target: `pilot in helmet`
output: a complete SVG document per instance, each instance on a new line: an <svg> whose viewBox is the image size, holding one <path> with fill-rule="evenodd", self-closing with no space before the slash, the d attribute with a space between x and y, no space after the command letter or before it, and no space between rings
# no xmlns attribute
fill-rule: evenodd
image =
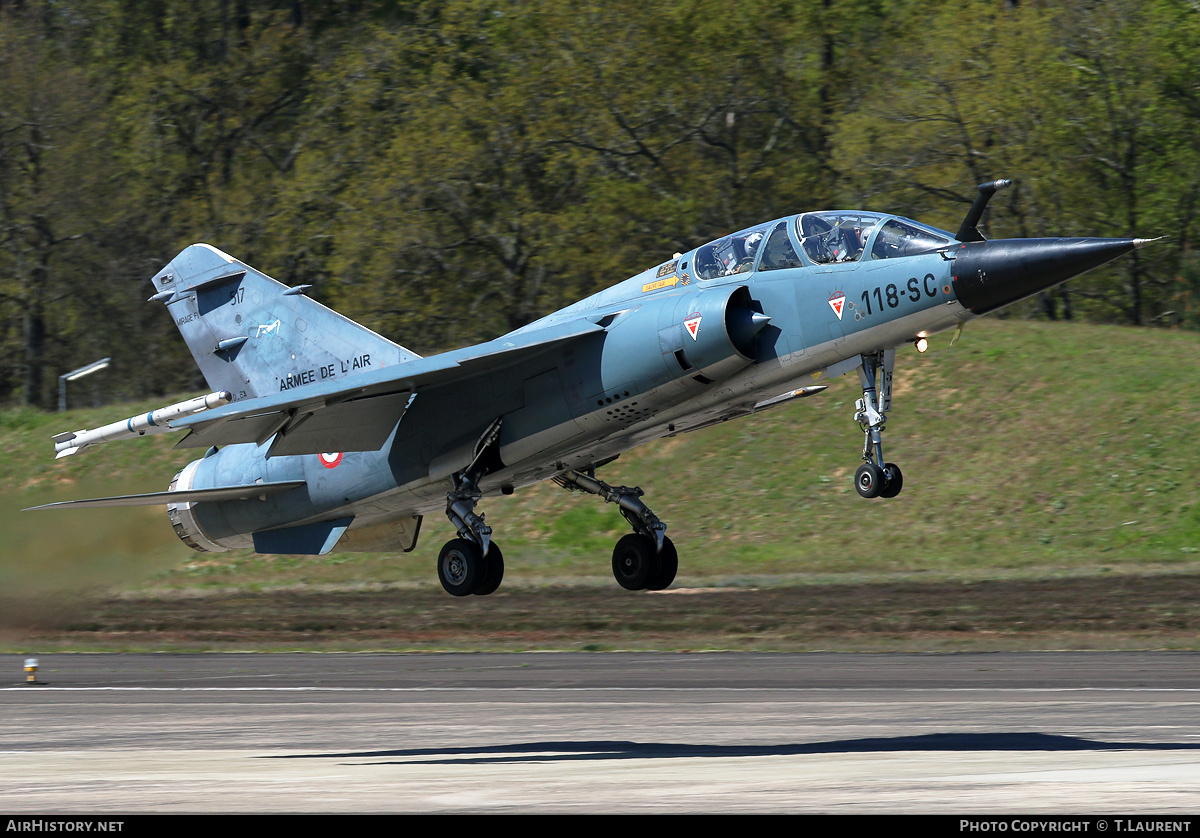
<svg viewBox="0 0 1200 838"><path fill-rule="evenodd" d="M762 231L755 231L748 236L745 243L746 252L748 257L752 259L756 256L757 251L764 237Z"/></svg>

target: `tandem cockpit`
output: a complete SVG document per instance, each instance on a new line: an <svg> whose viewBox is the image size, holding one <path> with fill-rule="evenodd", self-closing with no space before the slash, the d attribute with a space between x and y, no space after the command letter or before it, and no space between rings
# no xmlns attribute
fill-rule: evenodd
<svg viewBox="0 0 1200 838"><path fill-rule="evenodd" d="M847 211L825 211L806 213L745 229L698 248L695 257L695 272L702 281L758 270L767 271L799 267L906 257L934 251L949 245L955 240L952 234L908 219L867 212Z"/></svg>

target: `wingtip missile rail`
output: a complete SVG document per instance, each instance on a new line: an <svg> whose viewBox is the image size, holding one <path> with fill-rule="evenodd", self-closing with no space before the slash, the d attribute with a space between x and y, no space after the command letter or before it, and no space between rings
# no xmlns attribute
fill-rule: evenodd
<svg viewBox="0 0 1200 838"><path fill-rule="evenodd" d="M204 410L228 404L232 399L232 394L226 390L201 396L90 430L82 430L58 434L51 438L55 445L56 459L75 454L92 445L114 440L131 438L174 430L170 425L170 421L196 414Z"/></svg>

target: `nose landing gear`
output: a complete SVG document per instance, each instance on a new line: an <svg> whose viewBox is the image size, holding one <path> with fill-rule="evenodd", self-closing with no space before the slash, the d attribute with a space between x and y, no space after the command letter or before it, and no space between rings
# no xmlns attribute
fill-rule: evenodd
<svg viewBox="0 0 1200 838"><path fill-rule="evenodd" d="M863 398L857 400L855 418L865 435L863 455L864 464L857 469L855 476L855 487L860 496L867 498L893 498L899 494L903 486L903 474L895 463L885 462L881 438L890 406L895 354L895 350L883 350L862 356L860 365L857 370L863 390Z"/></svg>

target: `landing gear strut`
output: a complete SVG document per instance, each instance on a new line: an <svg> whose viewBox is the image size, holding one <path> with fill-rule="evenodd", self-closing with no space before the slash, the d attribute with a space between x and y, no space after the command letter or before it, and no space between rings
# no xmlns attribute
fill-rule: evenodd
<svg viewBox="0 0 1200 838"><path fill-rule="evenodd" d="M484 522L484 516L474 513L475 504L483 497L477 483L491 470L488 465L499 460L494 449L499 437L500 419L492 423L476 445L473 460L467 468L453 476L455 489L447 494L446 515L457 530L458 536L445 544L438 556L438 575L443 588L453 596L484 595L491 594L499 587L504 571L503 557L499 549L491 540L492 529Z"/></svg>
<svg viewBox="0 0 1200 838"><path fill-rule="evenodd" d="M863 391L863 398L856 401L855 419L863 430L865 437L863 456L864 464L857 469L855 476L856 491L864 498L892 498L899 494L903 485L903 474L896 464L884 461L881 437L886 421L886 413L890 410L895 351L890 349L862 355L860 365L857 369Z"/></svg>
<svg viewBox="0 0 1200 838"><path fill-rule="evenodd" d="M645 493L638 487L614 487L595 477L593 468L585 472L576 470L566 471L554 478L555 482L568 490L584 492L600 496L607 502L615 503L634 531L620 539L613 551L612 568L617 582L626 590L663 590L673 582L678 568L678 555L672 540L665 535L666 526L640 499Z"/></svg>

